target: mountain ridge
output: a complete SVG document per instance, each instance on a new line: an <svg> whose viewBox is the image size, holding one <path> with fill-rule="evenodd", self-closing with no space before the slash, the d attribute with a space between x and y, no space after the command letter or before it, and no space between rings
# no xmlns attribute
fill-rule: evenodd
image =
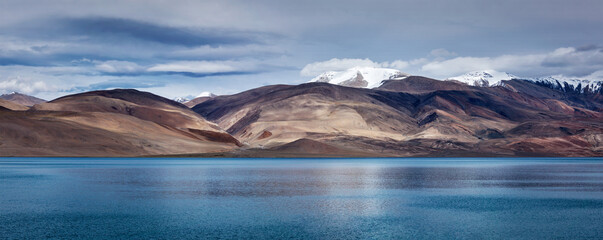
<svg viewBox="0 0 603 240"><path fill-rule="evenodd" d="M566 92L580 93L585 94L603 94L603 79L595 79L575 78L565 77L561 75L531 78L521 77L505 72L501 72L494 70L483 70L470 72L454 77L447 78L441 81L454 81L471 86L480 87L489 87L504 86L504 81L515 80L520 80L533 82L539 85ZM362 88L379 88L385 81L394 80L399 80L413 76L394 69L367 67L356 67L341 71L331 71L320 74L308 82L325 82L337 85ZM365 80L365 75L370 75L369 81Z"/></svg>
<svg viewBox="0 0 603 240"><path fill-rule="evenodd" d="M16 92L12 92L12 93L0 95L0 99L3 99L9 101L28 107L30 107L36 104L37 104L45 102L47 101L36 97L35 97L23 94Z"/></svg>
<svg viewBox="0 0 603 240"><path fill-rule="evenodd" d="M377 89L350 87L321 82L315 82L296 85L269 85L230 95L210 97L192 107L146 92L130 89L100 90L65 96L25 109L0 108L0 156L151 156L271 157L393 157L458 156L603 156L603 97L600 93L581 94L548 87L537 82L517 79L502 80L500 85L486 87L469 85L458 81L444 81L418 76L407 76L403 78L382 81Z"/></svg>
<svg viewBox="0 0 603 240"><path fill-rule="evenodd" d="M240 142L222 130L213 123L207 121L184 105L150 93L129 89L118 89L114 90L95 91L61 97L46 103L37 104L27 111L4 111L0 116L0 155L5 156L138 156L228 151L241 146Z"/></svg>

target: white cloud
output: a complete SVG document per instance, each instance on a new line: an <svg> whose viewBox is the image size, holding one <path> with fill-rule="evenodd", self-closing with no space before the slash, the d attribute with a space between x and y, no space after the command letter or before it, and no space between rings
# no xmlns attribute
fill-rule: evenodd
<svg viewBox="0 0 603 240"><path fill-rule="evenodd" d="M316 62L308 64L301 70L300 74L307 77L311 76L315 76L328 71L341 71L346 70L350 68L357 67L366 67L387 68L391 68L399 70L403 70L414 64L412 62L400 60L396 60L391 62L375 62L367 58L365 59L352 59L346 58L342 59L334 58L329 60L321 62Z"/></svg>
<svg viewBox="0 0 603 240"><path fill-rule="evenodd" d="M300 74L303 76L315 76L328 71L340 71L355 67L380 67L380 64L372 61L368 58L364 59L351 59L345 58L343 59L333 58L326 61L320 62L316 62L308 64L301 70Z"/></svg>
<svg viewBox="0 0 603 240"><path fill-rule="evenodd" d="M52 67L29 66L9 65L7 66L0 66L0 93L19 92L26 94L31 95L45 99L52 99L65 94L73 93L71 89L96 83L108 81L116 78L111 76L89 74L95 71L88 66Z"/></svg>
<svg viewBox="0 0 603 240"><path fill-rule="evenodd" d="M599 70L584 77L584 79L597 80L603 81L603 70Z"/></svg>
<svg viewBox="0 0 603 240"><path fill-rule="evenodd" d="M23 39L12 37L0 36L0 56L19 56L25 54L48 54L55 53L61 49L65 48L66 44L60 42L52 41L45 41L35 40Z"/></svg>
<svg viewBox="0 0 603 240"><path fill-rule="evenodd" d="M540 76L560 74L567 76L585 76L603 68L603 53L601 48L593 48L582 51L572 47L566 48L559 48L551 52L538 54L512 55L505 55L494 57L458 57L446 60L435 60L425 64L419 69L420 72L435 77L447 77L465 73L471 71L475 71L487 69L509 72L517 75Z"/></svg>
<svg viewBox="0 0 603 240"><path fill-rule="evenodd" d="M100 71L102 72L111 73L134 73L139 72L144 70L145 69L141 66L133 62L123 61L109 60L111 61L97 62L95 68Z"/></svg>
<svg viewBox="0 0 603 240"><path fill-rule="evenodd" d="M404 69L410 66L412 64L408 62L400 60L397 60L390 63L387 62L381 63L382 67L389 68L399 69L398 70Z"/></svg>
<svg viewBox="0 0 603 240"><path fill-rule="evenodd" d="M375 62L369 59L342 59L334 58L326 61L307 64L299 73L303 76L315 76L328 71L339 71L355 67L381 67L402 70L411 74L437 78L446 78L463 74L471 71L492 70L508 72L523 77L537 77L557 75L580 77L598 77L591 74L603 70L603 47L590 46L582 48L569 47L556 49L550 52L534 54L512 55L504 55L492 57L482 57L462 56L451 58L455 53L442 49L435 49L430 52L430 58L421 58L409 60L395 60L391 62Z"/></svg>
<svg viewBox="0 0 603 240"><path fill-rule="evenodd" d="M162 72L185 73L207 74L236 72L249 71L254 71L258 69L258 64L254 61L177 61L152 65L149 67L142 66L134 62L111 60L109 61L90 61L96 65L89 71L94 71L94 70L105 73L127 74L134 73L143 74L146 72Z"/></svg>
<svg viewBox="0 0 603 240"><path fill-rule="evenodd" d="M54 87L48 86L45 82L41 81L35 81L30 79L20 78L12 78L0 82L0 92L4 93L17 92L27 94L36 94L40 92L52 91L57 89Z"/></svg>
<svg viewBox="0 0 603 240"><path fill-rule="evenodd" d="M178 61L164 64L158 64L147 69L147 71L154 72L184 72L204 74L219 73L224 73L242 71L247 71L251 69L249 65L244 63L232 61Z"/></svg>
<svg viewBox="0 0 603 240"><path fill-rule="evenodd" d="M512 73L517 75L529 77L532 76L544 76L560 74L567 76L585 76L599 70L603 69L603 49L597 47L584 50L580 50L572 47L566 48L559 48L547 53L516 55L505 55L494 57L458 57L446 60L434 60L423 65L418 71L424 74L435 77L448 77L472 71L477 71L487 69L493 69Z"/></svg>

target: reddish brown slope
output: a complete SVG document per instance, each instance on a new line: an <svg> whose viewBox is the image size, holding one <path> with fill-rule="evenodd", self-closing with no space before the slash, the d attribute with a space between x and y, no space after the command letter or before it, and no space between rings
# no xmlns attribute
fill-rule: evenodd
<svg viewBox="0 0 603 240"><path fill-rule="evenodd" d="M8 112L0 117L0 130L4 133L0 143L0 155L10 155L46 156L51 155L80 156L129 156L196 153L226 151L237 148L238 141L185 106L155 95L134 90L112 90L91 92L63 97L49 102L36 105L27 112Z"/></svg>
<svg viewBox="0 0 603 240"><path fill-rule="evenodd" d="M0 99L11 101L18 104L30 107L36 104L46 102L45 100L31 96L18 93L9 93L11 94L6 94L0 95Z"/></svg>
<svg viewBox="0 0 603 240"><path fill-rule="evenodd" d="M603 115L592 106L576 101L532 95L506 87L486 88L471 87L453 82L445 82L424 78L412 77L405 80L387 82L378 90L351 88L321 83L304 84L296 86L277 85L260 88L229 96L221 96L197 105L193 109L252 147L278 149L282 145L301 139L309 139L342 149L358 149L378 155L413 156L442 156L448 154L456 156L533 156L537 155L572 156L602 156L600 140L603 135L603 127L599 124L603 119ZM578 130L570 130L568 135L561 136L557 134L547 135L547 131L558 132L555 122L572 122ZM514 129L530 122L553 125L548 128L534 128L526 135L516 135ZM522 147L523 142L532 142L541 147Z"/></svg>

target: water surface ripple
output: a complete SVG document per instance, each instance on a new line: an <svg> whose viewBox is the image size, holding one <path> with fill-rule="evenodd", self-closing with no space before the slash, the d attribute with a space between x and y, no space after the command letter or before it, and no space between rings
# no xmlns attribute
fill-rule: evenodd
<svg viewBox="0 0 603 240"><path fill-rule="evenodd" d="M536 159L526 158L504 159L268 159L182 159L154 158L150 159L82 158L0 158L0 239L52 238L57 239L141 239L230 239L234 238L255 239L450 239L525 239L548 238L575 239L600 239L603 235L603 159Z"/></svg>

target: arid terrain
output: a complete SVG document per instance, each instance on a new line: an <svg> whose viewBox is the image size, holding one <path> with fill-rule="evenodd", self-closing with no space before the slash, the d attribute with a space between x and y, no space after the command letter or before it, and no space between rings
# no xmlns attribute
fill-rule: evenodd
<svg viewBox="0 0 603 240"><path fill-rule="evenodd" d="M179 103L149 93L132 90L97 91L67 96L29 107L6 100L0 100L0 156L177 156L238 157L388 157L455 156L582 156L586 157L603 156L603 96L599 93L584 93L563 91L529 81L515 80L505 81L503 86L477 87L453 81L441 81L423 77L411 76L401 80L387 80L380 87L372 89L347 87L325 83L310 83L298 85L272 85L246 91L238 94L201 99L191 108Z"/></svg>
<svg viewBox="0 0 603 240"><path fill-rule="evenodd" d="M91 92L63 97L46 103L37 104L27 111L11 111L6 109L0 113L0 153L4 156L134 156L228 151L236 148L241 144L213 123L207 121L183 105L152 94L133 90L112 90Z"/></svg>

